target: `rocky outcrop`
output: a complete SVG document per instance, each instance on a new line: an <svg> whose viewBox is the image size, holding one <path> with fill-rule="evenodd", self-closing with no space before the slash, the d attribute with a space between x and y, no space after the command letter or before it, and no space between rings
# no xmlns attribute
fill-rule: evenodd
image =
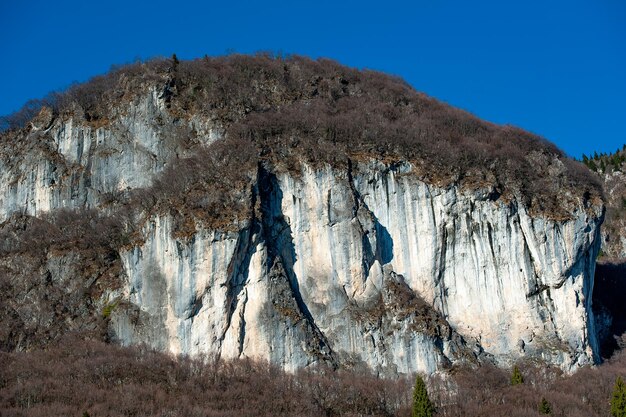
<svg viewBox="0 0 626 417"><path fill-rule="evenodd" d="M518 132L485 124L406 89L404 85L370 74L326 75L326 82L293 75L309 64L297 63L276 69L275 87L267 88L261 82L236 84L259 95L231 94L208 69L204 85L174 79L175 69L168 70L166 89L155 84L92 119L43 112L29 127L3 141L0 165L0 221L11 226L14 213L46 219L46 213L67 209L97 212L81 236L67 235L62 246L54 235L37 256L37 294L45 294L46 281L76 280L85 296L75 303L93 320L88 329L98 329L104 318L111 338L124 344L144 343L169 353L267 359L290 371L322 362L335 366L371 367L383 374L435 372L454 364L489 360L506 366L521 358L539 358L570 371L599 359L591 302L603 207L599 200L590 203L589 191L576 194L573 168L548 145L522 134L510 156L490 148L489 136L497 137L496 148ZM20 285L18 260L30 259L28 244L18 251L2 247L0 266L7 272L0 283L12 291ZM465 156L473 163L447 173L423 171L460 158L437 158L435 150L470 149L469 134L483 147ZM374 109L385 109L358 146L359 128L354 122L343 130L338 103L342 96L346 120L363 116L363 123L372 123ZM373 138L387 126L396 130L389 137L418 134L422 149L408 141L397 149ZM534 165L542 169L533 175L560 195L535 199L536 188L522 177ZM85 235L108 229L100 217L114 220L123 217L106 243L92 243ZM222 74L254 76L245 62ZM198 103L195 93L209 100L217 94L235 103ZM470 172L493 169L488 181L478 184ZM81 240L80 267L69 266L77 240ZM356 111L359 96L368 93L368 115ZM397 118L404 116L414 129L404 131ZM16 226L10 229L17 242L25 229ZM221 152L233 143L251 148ZM231 130L217 130L219 115ZM546 210L564 198L555 215ZM25 308L11 304L14 318ZM325 83L330 87L326 98L319 96ZM188 94L176 102L178 88ZM318 118L335 115L325 125ZM60 289L58 299L72 298ZM300 143L297 128L308 138ZM235 216L222 212L237 207ZM107 287L103 275L116 284ZM184 159L201 153L203 158Z"/></svg>
<svg viewBox="0 0 626 417"><path fill-rule="evenodd" d="M164 101L155 88L148 93L140 96L116 109L111 121L101 126L89 123L77 116L57 119L45 129L35 126L19 141L4 143L0 164L0 221L6 220L9 214L17 212L35 216L60 208L101 208L110 199L131 190L149 186L155 177L172 158L186 156L184 142L189 136L194 123L174 122L172 116L167 113ZM203 135L198 134L195 140L209 143L215 140L215 133L203 125Z"/></svg>
<svg viewBox="0 0 626 417"><path fill-rule="evenodd" d="M189 238L173 238L170 217L154 217L145 227L146 243L122 253L128 281L125 297L133 307L115 312L112 329L123 343L146 342L161 349L188 354L202 353L265 358L292 370L321 360L337 364L365 364L384 372L433 372L453 363L490 355L500 364L508 364L525 356L539 357L569 370L598 360L591 303L595 259L599 246L599 218L581 209L573 219L563 222L529 216L522 205L494 201L488 190L463 191L456 187L440 188L420 182L411 173L411 164L389 166L373 161L361 161L346 169L304 167L300 174L272 173L261 167L251 201L255 214L246 228L235 234L202 229Z"/></svg>

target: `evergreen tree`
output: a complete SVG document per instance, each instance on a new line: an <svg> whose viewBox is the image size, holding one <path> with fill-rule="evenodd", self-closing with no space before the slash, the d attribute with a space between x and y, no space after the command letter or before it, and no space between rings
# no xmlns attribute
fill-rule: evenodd
<svg viewBox="0 0 626 417"><path fill-rule="evenodd" d="M174 73L176 73L180 62L175 53L173 53L171 59L172 65L170 69L168 70Z"/></svg>
<svg viewBox="0 0 626 417"><path fill-rule="evenodd" d="M517 365L515 365L513 369L513 372L511 378L511 385L514 385L523 384L524 380L522 375Z"/></svg>
<svg viewBox="0 0 626 417"><path fill-rule="evenodd" d="M611 415L614 417L626 417L626 387L620 376L616 380L612 397L611 402Z"/></svg>
<svg viewBox="0 0 626 417"><path fill-rule="evenodd" d="M539 405L539 413L542 414L547 415L551 415L552 413L552 411L550 403L543 397Z"/></svg>
<svg viewBox="0 0 626 417"><path fill-rule="evenodd" d="M416 380L415 386L413 394L413 398L412 417L432 417L434 412L434 408L429 398L425 383L424 382L420 375L417 375Z"/></svg>

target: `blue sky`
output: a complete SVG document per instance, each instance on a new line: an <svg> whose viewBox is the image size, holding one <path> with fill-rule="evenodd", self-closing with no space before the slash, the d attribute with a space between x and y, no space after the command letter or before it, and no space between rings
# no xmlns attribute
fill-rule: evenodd
<svg viewBox="0 0 626 417"><path fill-rule="evenodd" d="M2 46L0 72L0 114L11 113L28 100L107 71L111 65L175 53L182 59L236 52L271 51L332 58L350 66L385 71L402 77L417 89L493 122L513 124L544 136L575 157L595 150L610 152L626 143L626 2L619 0L477 1L467 2L439 0L405 2L335 1L204 1L124 1L92 2L78 1L0 0L0 42Z"/></svg>

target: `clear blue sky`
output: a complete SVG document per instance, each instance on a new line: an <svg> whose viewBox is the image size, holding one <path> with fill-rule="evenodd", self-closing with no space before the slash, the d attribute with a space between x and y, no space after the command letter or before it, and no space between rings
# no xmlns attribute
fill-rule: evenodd
<svg viewBox="0 0 626 417"><path fill-rule="evenodd" d="M11 113L28 100L107 71L112 64L122 64L136 59L175 54L184 59L233 52L248 53L263 50L332 58L350 66L380 70L401 76L417 89L493 122L513 124L548 138L572 156L598 151L612 151L626 143L626 4L623 0L461 1L436 0L405 2L383 1L203 1L78 1L0 0L0 81L0 114Z"/></svg>

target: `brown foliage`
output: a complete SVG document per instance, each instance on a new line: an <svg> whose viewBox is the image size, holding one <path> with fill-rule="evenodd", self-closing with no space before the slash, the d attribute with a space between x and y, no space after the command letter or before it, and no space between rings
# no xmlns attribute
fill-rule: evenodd
<svg viewBox="0 0 626 417"><path fill-rule="evenodd" d="M48 349L26 353L0 353L0 414L9 416L70 415L80 415L86 411L93 416L317 416L348 416L367 415L376 416L407 415L410 385L405 379L385 381L371 375L347 372L336 372L325 369L288 374L266 363L247 360L228 361L209 359L174 358L143 348L124 348L73 337L67 337Z"/></svg>
<svg viewBox="0 0 626 417"><path fill-rule="evenodd" d="M583 162L592 170L597 172L602 179L606 198L606 205L605 220L602 227L602 248L600 260L607 263L616 261L623 262L625 250L624 240L626 227L626 180L625 176L626 168L626 145L622 148L611 154L597 153L589 157L583 154Z"/></svg>
<svg viewBox="0 0 626 417"><path fill-rule="evenodd" d="M144 63L137 62L121 66L112 66L107 74L96 76L84 83L75 83L63 91L50 93L42 99L35 99L28 102L19 110L12 114L0 117L0 131L22 129L44 106L50 108L55 115L79 111L79 115L89 122L93 122L106 117L110 111L110 104L123 98L141 85L161 79L161 75L168 66L167 61L159 58L150 60Z"/></svg>
<svg viewBox="0 0 626 417"><path fill-rule="evenodd" d="M401 79L372 71L352 69L326 59L312 60L298 56L274 57L268 54L258 54L253 56L235 55L178 62L162 59L122 67L56 95L50 106L58 113L82 111L85 121L97 121L115 117L116 103L125 97L139 94L149 84L160 89L174 118L189 118L194 115L210 120L230 139L240 139L241 149L253 149L260 158L288 169L297 168L300 162L342 164L349 158L365 156L393 161L402 159L414 162L428 181L458 182L475 185L477 173L483 184L494 188L498 193L521 196L539 212L551 213L563 204L564 190L575 190L574 195L580 196L587 192L592 196L601 193L597 179L564 156L554 145L537 136L510 126L500 126L482 121L468 113L451 107L414 90ZM26 119L37 106L28 105L19 120ZM235 164L225 171L239 169Z"/></svg>
<svg viewBox="0 0 626 417"><path fill-rule="evenodd" d="M230 361L202 358L173 357L142 347L128 348L104 344L77 334L67 336L43 350L28 352L0 353L0 414L11 416L80 415L86 411L93 416L297 416L409 416L413 378L381 379L365 371L333 370L317 366L290 375L269 364L245 359ZM430 377L427 386L438 416L539 416L538 406L543 397L551 404L553 416L608 416L611 393L616 376L626 376L626 356L622 353L597 368L584 368L569 377L557 369L536 363L519 363L525 383L513 386L509 383L511 372L488 365L477 368L457 369L446 375Z"/></svg>
<svg viewBox="0 0 626 417"><path fill-rule="evenodd" d="M192 114L200 112L208 117L216 117L228 136L241 137L255 144L262 156L290 169L302 159L310 163L323 162L340 165L346 158L367 155L377 158L410 160L423 167L423 174L428 180L471 181L475 169L492 172L493 178L490 185L502 192L506 191L523 196L541 212L552 212L561 205L557 196L565 189L580 187L576 194L581 195L586 191L598 196L600 188L597 179L576 162L568 160L554 145L537 136L509 126L499 126L482 121L466 112L450 107L414 90L400 79L372 71L358 71L327 60L312 61L301 57L273 58L267 55L235 56L182 62L175 75L177 92L171 103Z"/></svg>
<svg viewBox="0 0 626 417"><path fill-rule="evenodd" d="M118 287L121 274L121 263L116 249L125 238L124 228L119 219L98 216L94 211L80 211L60 210L41 219L18 215L0 225L0 324L0 350L22 350L45 345L69 332L78 330L91 332L96 336L104 339L106 328L98 303L104 293Z"/></svg>
<svg viewBox="0 0 626 417"><path fill-rule="evenodd" d="M135 190L126 202L129 209L140 207L144 213L169 212L182 221L202 222L220 230L238 229L240 222L247 220L251 212L252 191L256 177L257 165L254 151L248 144L236 138L217 142L206 148L200 148L190 157L173 160L154 182L151 187ZM181 229L178 234L182 237L186 233ZM189 232L195 232L194 225Z"/></svg>
<svg viewBox="0 0 626 417"><path fill-rule="evenodd" d="M523 363L518 365L524 377L524 383L513 386L509 383L511 372L488 365L475 369L461 369L452 374L450 378L435 377L431 382L431 395L438 407L437 415L453 417L459 416L539 416L538 406L542 398L546 398L552 408L552 416L583 416L592 417L609 415L609 401L616 376L626 374L626 355L619 353L611 360L595 368L586 367L571 375L565 375L558 369L538 363Z"/></svg>
<svg viewBox="0 0 626 417"><path fill-rule="evenodd" d="M5 256L12 253L27 252L34 253L39 251L54 250L66 250L70 249L85 250L107 249L114 252L125 240L125 227L127 223L121 217L104 216L93 210L80 210L60 209L44 215L39 218L28 216L16 215L0 226L0 256Z"/></svg>

